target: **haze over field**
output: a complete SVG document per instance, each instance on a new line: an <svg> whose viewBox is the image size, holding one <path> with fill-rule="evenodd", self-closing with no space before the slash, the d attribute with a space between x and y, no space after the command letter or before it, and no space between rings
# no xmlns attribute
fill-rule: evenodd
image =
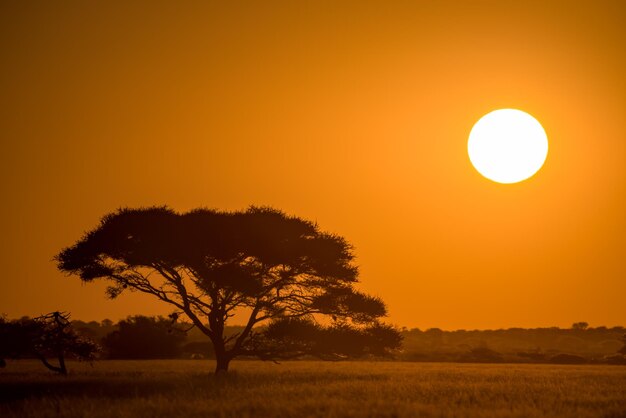
<svg viewBox="0 0 626 418"><path fill-rule="evenodd" d="M91 3L3 2L0 6L0 46L4 60L0 68L0 177L3 281L0 293L0 312L14 318L62 309L83 320L120 319L132 313L167 314L171 309L138 293L107 302L102 283L85 285L58 272L52 258L115 208L166 204L181 212L200 206L237 211L251 205L268 205L317 222L324 231L336 232L354 245L363 291L382 297L390 310L389 322L408 327L455 329L561 326L584 320L594 326L624 325L626 284L626 82L626 5L622 1L426 2L354 2L302 4L267 2L237 4L126 2ZM491 183L474 170L467 156L467 137L477 119L496 108L521 108L541 121L551 145L544 167L528 181L510 185Z"/></svg>

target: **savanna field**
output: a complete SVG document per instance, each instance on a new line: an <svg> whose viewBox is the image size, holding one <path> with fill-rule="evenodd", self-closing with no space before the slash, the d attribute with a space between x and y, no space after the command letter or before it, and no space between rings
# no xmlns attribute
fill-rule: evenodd
<svg viewBox="0 0 626 418"><path fill-rule="evenodd" d="M386 362L331 362L299 361L278 363L254 361L234 361L227 375L214 376L212 362L203 360L101 361L93 364L71 362L69 377L58 376L46 371L36 361L12 361L0 374L0 417L6 417L267 417L621 417L626 417L626 367L601 365L594 366L506 364L465 364Z"/></svg>

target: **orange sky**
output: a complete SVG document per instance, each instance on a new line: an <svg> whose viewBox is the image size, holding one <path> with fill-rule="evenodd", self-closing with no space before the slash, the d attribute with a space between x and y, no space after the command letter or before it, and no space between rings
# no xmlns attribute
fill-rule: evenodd
<svg viewBox="0 0 626 418"><path fill-rule="evenodd" d="M125 295L114 301L105 300L103 284L82 285L78 279L57 272L51 257L96 225L101 216L121 206L167 204L180 211L202 206L238 210L250 205L270 205L318 222L322 228L344 236L355 245L363 289L386 300L392 322L407 327L476 328L567 326L578 320L593 325L625 325L626 315L626 18L625 2L490 1L300 2L212 5L201 2L102 2L98 5L75 2L0 2L0 104L2 268L0 311L12 317L63 309L82 319L116 319L137 313L169 313L170 309L142 295ZM550 151L543 169L528 181L509 186L490 182L473 170L465 148L472 124L488 111L504 107L519 108L537 117L549 135Z"/></svg>

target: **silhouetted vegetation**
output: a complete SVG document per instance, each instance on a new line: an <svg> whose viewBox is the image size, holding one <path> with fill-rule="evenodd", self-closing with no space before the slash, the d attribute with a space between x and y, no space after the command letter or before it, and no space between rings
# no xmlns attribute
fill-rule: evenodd
<svg viewBox="0 0 626 418"><path fill-rule="evenodd" d="M501 363L610 364L621 365L626 364L624 345L626 341L625 329L621 327L587 327L583 329L564 329L554 328L525 329L517 328L502 330L444 331L437 329L422 331L415 329L402 331L403 343L395 358L402 361L489 363ZM172 318L148 317L136 315L114 324L110 320L86 322L78 320L72 321L72 327L78 335L100 342L104 348L99 357L106 359L151 359L158 358L215 359L213 345L207 341L204 333L189 323L172 322ZM329 359L343 359L325 346L326 342L314 333L319 332L307 322L290 324L282 329L275 325L270 329L257 330L284 344L290 346L288 352L317 352L315 356L303 354L296 357L318 357ZM348 331L335 329L332 344L343 344L350 357L355 358L376 354L375 347L370 341L366 344L359 340L362 334L352 334ZM224 329L225 336L239 335L244 326L229 326ZM382 336L380 353L384 353L388 336ZM329 335L326 331L322 331L323 336ZM27 318L19 321L31 320Z"/></svg>
<svg viewBox="0 0 626 418"><path fill-rule="evenodd" d="M153 318L142 316L133 316L119 322L117 330L110 333L102 339L102 344L109 358L114 359L158 359L179 358L182 353L182 344L185 339L184 331L178 327L173 326L172 321L161 317Z"/></svg>
<svg viewBox="0 0 626 418"><path fill-rule="evenodd" d="M94 341L101 342L104 337L114 331L119 329L118 325L119 325L108 319L106 319L100 322L94 321L87 322L80 320L72 320L72 328L78 333Z"/></svg>
<svg viewBox="0 0 626 418"><path fill-rule="evenodd" d="M0 318L0 357L4 366L6 358L13 359L34 357L40 360L48 369L63 375L67 374L66 357L82 360L93 360L98 350L98 346L92 341L79 335L73 330L69 321L69 315L58 312L53 313L32 319L24 317L20 320L10 321ZM56 360L56 365L51 362L51 358Z"/></svg>
<svg viewBox="0 0 626 418"><path fill-rule="evenodd" d="M243 212L223 212L201 208L181 215L165 206L139 209L123 209L104 217L98 227L88 233L73 246L65 249L57 257L59 270L79 276L85 282L101 279L109 280L108 296L115 297L127 290L147 293L176 308L174 315L183 314L212 341L217 362L216 372L226 371L232 358L243 355L269 359L292 358L308 354L322 358L347 358L368 355L387 355L400 346L401 337L394 328L379 321L387 312L382 300L357 291L354 286L358 281L358 270L354 264L351 246L342 237L321 231L316 224L296 217L290 217L275 209L253 207ZM236 310L249 310L248 322L238 334L225 335L225 326ZM324 317L329 325L322 325L315 317Z"/></svg>
<svg viewBox="0 0 626 418"><path fill-rule="evenodd" d="M552 328L523 329L519 328L496 330L471 330L444 331L437 329L423 331L416 329L403 331L403 349L399 359L411 361L509 362L550 363L600 363L621 364L626 361L626 356L620 350L625 329L621 327L608 328L604 327L591 328L578 326L570 329Z"/></svg>

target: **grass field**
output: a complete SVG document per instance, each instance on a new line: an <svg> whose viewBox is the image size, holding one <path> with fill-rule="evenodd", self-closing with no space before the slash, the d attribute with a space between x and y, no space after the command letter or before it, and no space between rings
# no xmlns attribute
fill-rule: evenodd
<svg viewBox="0 0 626 418"><path fill-rule="evenodd" d="M40 364L29 361L11 362L0 373L0 417L208 417L419 417L626 417L626 366L608 366L499 365L382 362L286 362L280 365L255 361L234 361L228 375L215 377L212 373L213 364L209 361L174 360L170 361L101 361L93 365L74 363L69 364L71 374L67 377L56 376L44 370Z"/></svg>

